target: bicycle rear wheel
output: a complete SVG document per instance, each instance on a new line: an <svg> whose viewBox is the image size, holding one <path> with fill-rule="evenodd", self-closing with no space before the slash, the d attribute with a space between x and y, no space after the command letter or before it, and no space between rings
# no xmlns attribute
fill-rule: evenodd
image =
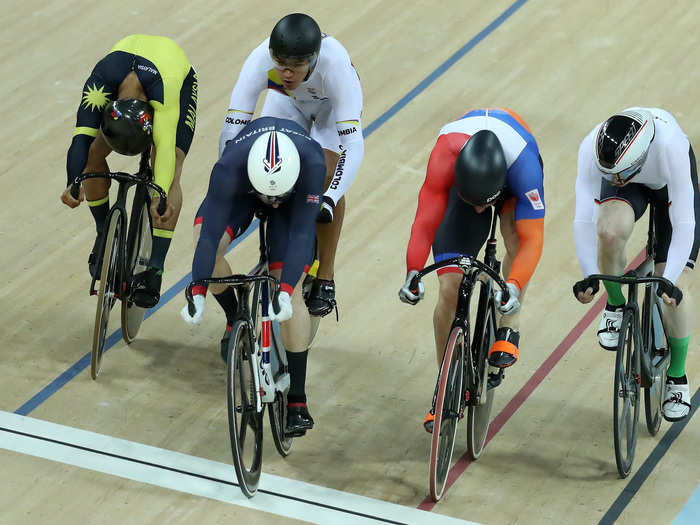
<svg viewBox="0 0 700 525"><path fill-rule="evenodd" d="M132 282L134 277L146 270L150 259L152 246L152 234L149 209L147 203L137 203L135 197L135 204L139 209L132 209L129 238L130 250L128 264L126 269L128 280ZM130 343L136 338L147 309L139 307L129 298L122 301L121 313L122 335L125 342Z"/></svg>
<svg viewBox="0 0 700 525"><path fill-rule="evenodd" d="M657 434L662 420L662 408L668 362L668 348L658 306L654 300L652 304L652 312L651 335L647 352L651 362L649 368L653 374L649 382L649 386L644 387L645 418L648 431L653 436ZM663 355L657 355L656 348L664 349Z"/></svg>
<svg viewBox="0 0 700 525"><path fill-rule="evenodd" d="M461 327L457 326L452 329L447 344L438 379L438 386L436 394L435 413L432 436L429 464L429 475L430 493L433 500L437 502L442 496L450 469L458 423L461 411L461 398L463 394L464 350L465 333Z"/></svg>
<svg viewBox="0 0 700 525"><path fill-rule="evenodd" d="M262 458L262 412L258 413L256 409L255 373L252 355L255 349L248 321L240 320L234 324L229 345L227 364L227 401L230 439L234 465L240 489L246 497L251 498L256 494L261 472Z"/></svg>
<svg viewBox="0 0 700 525"><path fill-rule="evenodd" d="M469 366L467 368L470 378L468 382L473 397L470 401L467 412L467 438L468 452L473 460L478 459L483 451L488 433L491 411L495 392L493 388L488 388L488 365L487 361L488 353L494 338L494 329L488 308L488 293L486 285L482 284L477 315L473 324L474 328L474 333L471 351L467 357Z"/></svg>
<svg viewBox="0 0 700 525"><path fill-rule="evenodd" d="M119 275L119 256L123 226L122 214L117 210L109 216L110 218L104 245L103 261L101 271L100 284L97 294L98 299L95 319L91 357L91 377L95 381L100 371L110 313L116 301L121 281Z"/></svg>
<svg viewBox="0 0 700 525"><path fill-rule="evenodd" d="M630 473L634 457L638 431L640 391L640 357L635 348L633 314L628 310L624 313L619 334L619 339L616 357L613 398L614 432L614 443L617 468L621 478L627 477Z"/></svg>
<svg viewBox="0 0 700 525"><path fill-rule="evenodd" d="M290 453L293 441L292 437L286 435L287 399L287 395L289 388L289 376L284 348L283 347L274 330L271 336L271 361L273 361L274 377L275 383L280 387L282 391L277 391L275 401L271 403L268 408L268 412L274 444L278 452L282 457L286 457ZM286 374L286 385L281 385Z"/></svg>

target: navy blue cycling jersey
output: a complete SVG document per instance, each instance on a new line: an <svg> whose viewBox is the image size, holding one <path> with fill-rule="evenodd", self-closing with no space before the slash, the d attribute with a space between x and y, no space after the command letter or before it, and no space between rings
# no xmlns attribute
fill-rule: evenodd
<svg viewBox="0 0 700 525"><path fill-rule="evenodd" d="M232 240L243 232L251 222L256 208L261 207L265 208L269 218L268 233L273 229L276 233L270 237L271 268L282 266L281 289L291 294L312 254L315 241L316 220L320 206L325 178L325 160L321 146L311 138L303 128L291 120L263 116L253 121L243 128L235 138L228 142L221 157L212 170L207 194L199 210L195 223L201 223L202 228L193 259L192 276L194 281L210 277L214 268L217 248L223 235L227 232ZM293 192L289 199L276 208L264 205L258 198L248 178L247 169L248 154L255 140L263 133L274 130L285 134L293 141L299 153L300 161L300 174ZM275 244L284 247L280 255L281 261L274 260Z"/></svg>

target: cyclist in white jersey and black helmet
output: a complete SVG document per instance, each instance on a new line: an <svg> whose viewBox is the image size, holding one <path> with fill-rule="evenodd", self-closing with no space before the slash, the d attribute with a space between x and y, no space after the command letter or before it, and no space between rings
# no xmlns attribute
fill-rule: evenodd
<svg viewBox="0 0 700 525"><path fill-rule="evenodd" d="M668 369L663 414L668 421L681 420L688 415L690 408L690 393L685 367L691 324L690 319L692 308L688 286L700 243L700 197L695 156L687 137L671 114L661 109L636 107L624 110L598 125L586 137L579 147L574 236L578 260L585 277L598 273L622 275L626 266L625 247L635 223L643 214L649 201L655 202L656 255L655 273L666 278L683 291L682 303L676 304L677 292L660 285L657 291L665 303L664 322L671 349L671 362ZM616 350L625 299L619 283L604 282L608 298L598 332L599 343L605 349ZM573 290L581 303L589 303L596 291L585 280Z"/></svg>
<svg viewBox="0 0 700 525"><path fill-rule="evenodd" d="M309 15L294 13L284 17L273 28L271 36L254 49L245 62L232 92L229 107L220 137L219 154L223 152L226 143L235 138L244 126L251 120L259 94L267 89L261 116L269 116L293 120L303 127L323 147L326 165L325 191L319 209L317 230L319 267L307 303L311 315L323 316L331 312L335 305L334 262L345 210L345 194L359 170L364 153L364 143L361 123L362 91L358 76L345 48L333 37L323 34L314 20ZM221 253L217 265L217 272L228 273L227 264ZM219 301L226 312L231 306Z"/></svg>

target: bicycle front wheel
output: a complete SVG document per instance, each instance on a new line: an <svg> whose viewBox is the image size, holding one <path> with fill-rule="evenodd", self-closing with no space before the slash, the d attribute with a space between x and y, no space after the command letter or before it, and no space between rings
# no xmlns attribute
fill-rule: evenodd
<svg viewBox="0 0 700 525"><path fill-rule="evenodd" d="M119 275L119 255L123 224L121 213L117 211L111 214L104 245L99 291L96 293L98 298L95 319L91 357L91 377L95 381L100 371L110 313L117 299L118 292L120 288Z"/></svg>
<svg viewBox="0 0 700 525"><path fill-rule="evenodd" d="M252 355L255 350L253 335L247 321L239 320L234 324L229 345L227 364L227 401L230 439L234 465L240 489L246 497L251 498L256 493L261 472L262 458L262 412L258 413L256 407L255 372Z"/></svg>
<svg viewBox="0 0 700 525"><path fill-rule="evenodd" d="M630 473L634 457L638 431L640 392L640 357L635 348L633 315L632 311L628 310L624 313L620 329L614 376L613 408L614 418L614 443L617 468L621 478L626 478Z"/></svg>
<svg viewBox="0 0 700 525"><path fill-rule="evenodd" d="M147 203L134 203L139 209L132 209L130 231L128 239L130 244L128 266L126 270L127 278L132 281L135 276L146 271L151 255L152 245L152 233L149 209ZM136 338L147 309L139 307L129 299L122 300L121 314L122 334L125 343L131 343Z"/></svg>
<svg viewBox="0 0 700 525"><path fill-rule="evenodd" d="M447 344L438 379L438 386L436 394L435 413L431 443L429 473L430 493L433 500L437 502L442 496L451 464L458 421L461 415L461 404L464 364L464 346L465 334L461 327L456 326L452 329Z"/></svg>

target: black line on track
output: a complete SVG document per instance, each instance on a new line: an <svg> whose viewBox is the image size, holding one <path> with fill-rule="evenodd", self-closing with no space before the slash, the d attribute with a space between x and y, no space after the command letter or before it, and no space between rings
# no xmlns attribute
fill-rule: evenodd
<svg viewBox="0 0 700 525"><path fill-rule="evenodd" d="M30 438L52 443L96 454L173 472L214 482L230 486L241 487L237 483L160 464L129 457L71 443L0 426L0 431L4 431L10 433ZM370 519L381 522L397 525L410 525L405 522L396 521L318 502L298 497L258 488L258 492L323 508L347 514Z"/></svg>
<svg viewBox="0 0 700 525"><path fill-rule="evenodd" d="M673 423L641 466L599 522L599 525L612 525L616 521L651 474L654 469L659 462L690 421L697 409L700 402L700 387L691 398L691 409L688 415L684 420Z"/></svg>

